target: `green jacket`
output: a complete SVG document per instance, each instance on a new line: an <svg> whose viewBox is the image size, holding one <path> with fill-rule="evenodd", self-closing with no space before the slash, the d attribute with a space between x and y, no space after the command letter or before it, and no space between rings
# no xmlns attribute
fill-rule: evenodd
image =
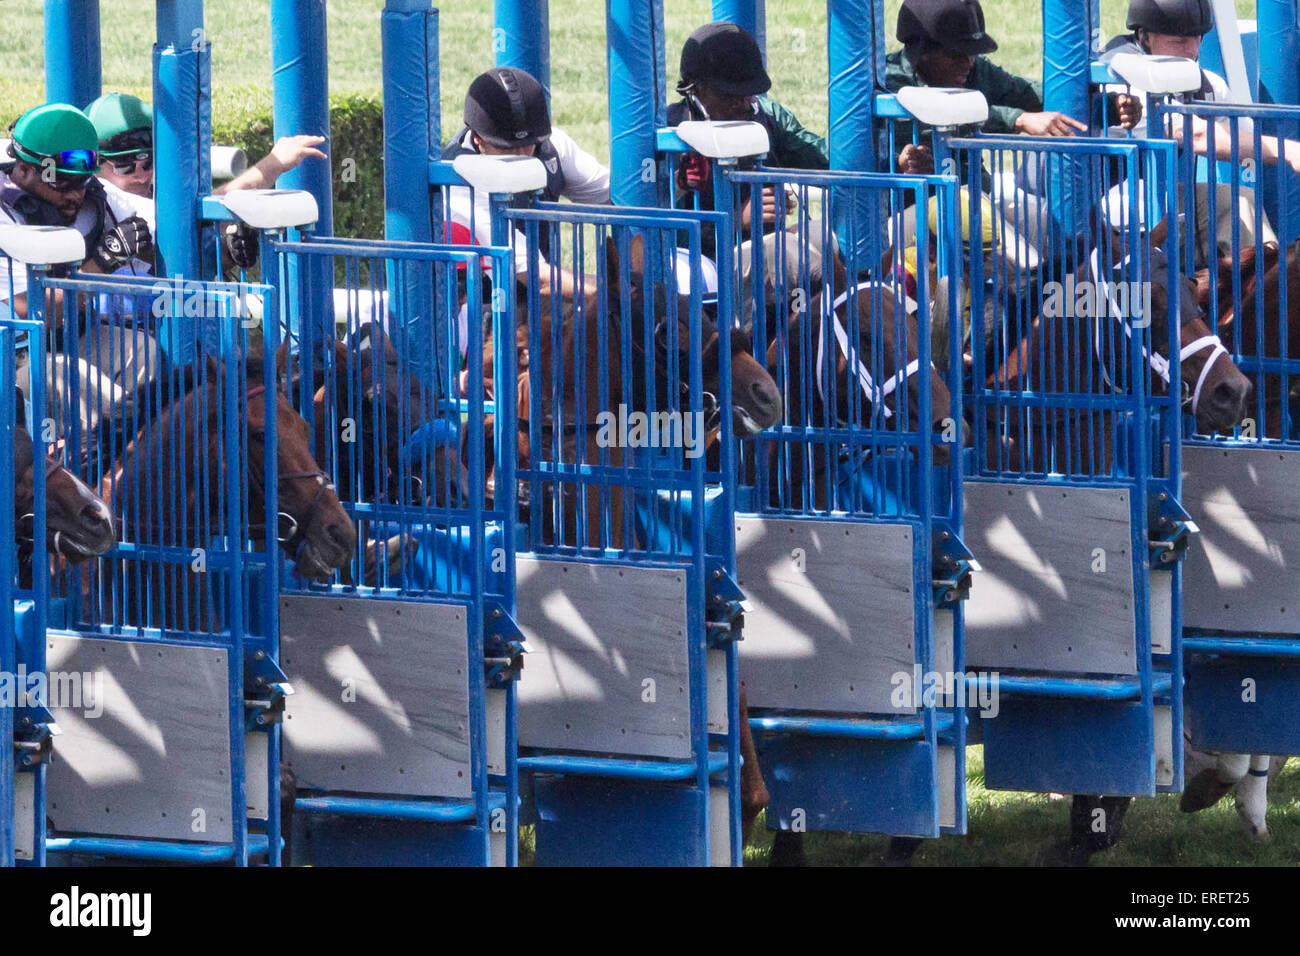
<svg viewBox="0 0 1300 956"><path fill-rule="evenodd" d="M1017 118L1024 112L1039 112L1043 110L1042 85L1014 75L1000 68L983 56L978 56L964 87L983 93L989 104L989 118L981 128L987 133L1014 133ZM886 87L891 92L896 92L904 86L927 86L904 50L898 50L886 55ZM910 141L911 121L902 120L896 132L898 147ZM927 143L931 128L922 124L918 131L921 142Z"/></svg>

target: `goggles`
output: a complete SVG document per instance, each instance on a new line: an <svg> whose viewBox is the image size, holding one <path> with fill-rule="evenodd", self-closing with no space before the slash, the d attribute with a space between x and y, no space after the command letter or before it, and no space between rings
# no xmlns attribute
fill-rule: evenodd
<svg viewBox="0 0 1300 956"><path fill-rule="evenodd" d="M151 151L141 151L131 155L104 156L118 175L127 175L133 173L140 164L146 172L153 170L153 159Z"/></svg>

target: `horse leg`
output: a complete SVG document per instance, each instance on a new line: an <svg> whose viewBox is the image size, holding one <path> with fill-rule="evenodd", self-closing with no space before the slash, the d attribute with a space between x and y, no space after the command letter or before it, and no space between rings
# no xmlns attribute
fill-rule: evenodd
<svg viewBox="0 0 1300 956"><path fill-rule="evenodd" d="M1203 769L1186 781L1183 794L1180 801L1180 809L1184 812L1196 812L1218 803L1247 773L1250 763L1249 754L1218 754L1214 766Z"/></svg>
<svg viewBox="0 0 1300 956"><path fill-rule="evenodd" d="M1287 755L1275 755L1271 757L1270 765L1269 786L1272 790L1277 787L1283 770L1289 758Z"/></svg>
<svg viewBox="0 0 1300 956"><path fill-rule="evenodd" d="M759 813L769 804L769 794L764 783L748 719L748 711L745 685L741 681L739 689L739 730L742 764L740 782L743 844L749 842L755 820Z"/></svg>
<svg viewBox="0 0 1300 956"><path fill-rule="evenodd" d="M1115 845L1121 834L1122 822L1132 801L1131 797L1076 794L1072 800L1070 819L1070 835L1068 841L1054 845L1041 854L1039 862L1046 865L1086 866L1092 854L1106 850Z"/></svg>
<svg viewBox="0 0 1300 956"><path fill-rule="evenodd" d="M1266 841L1270 838L1266 821L1267 799L1267 785L1271 758L1267 755L1252 755L1249 760L1249 770L1237 785L1234 805L1237 813L1244 823L1248 836L1258 841Z"/></svg>

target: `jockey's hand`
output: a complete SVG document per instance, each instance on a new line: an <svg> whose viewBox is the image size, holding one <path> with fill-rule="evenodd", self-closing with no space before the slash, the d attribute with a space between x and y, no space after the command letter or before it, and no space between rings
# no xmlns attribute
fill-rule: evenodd
<svg viewBox="0 0 1300 956"><path fill-rule="evenodd" d="M711 167L709 161L700 154L692 153L683 156L677 168L677 186L684 191L698 191L707 187L711 178Z"/></svg>
<svg viewBox="0 0 1300 956"><path fill-rule="evenodd" d="M120 222L113 228L105 228L91 257L106 274L111 274L136 258L147 258L153 250L153 240L147 221L137 216L133 216Z"/></svg>
<svg viewBox="0 0 1300 956"><path fill-rule="evenodd" d="M1075 132L1086 133L1088 130L1087 126L1060 112L1051 111L1034 113L1028 112L1020 114L1015 121L1015 129L1019 132L1034 136L1073 136Z"/></svg>
<svg viewBox="0 0 1300 956"><path fill-rule="evenodd" d="M327 159L326 154L315 147L321 144L325 141L323 136L305 134L278 138L268 157L276 163L279 174L297 168L306 158Z"/></svg>
<svg viewBox="0 0 1300 956"><path fill-rule="evenodd" d="M930 147L917 144L909 144L903 148L898 157L898 172L902 174L926 175L934 173L934 164L933 155Z"/></svg>
<svg viewBox="0 0 1300 956"><path fill-rule="evenodd" d="M241 269L247 270L256 265L259 255L259 234L257 230L243 223L230 222L225 225L222 235L223 249L233 263Z"/></svg>
<svg viewBox="0 0 1300 956"><path fill-rule="evenodd" d="M1118 113L1120 126L1125 129L1132 129L1141 121L1143 110L1141 98L1127 94L1118 94L1115 100L1115 105Z"/></svg>
<svg viewBox="0 0 1300 956"><path fill-rule="evenodd" d="M776 221L777 201L774 186L764 186L762 193L762 224L771 225ZM752 220L752 198L743 206L741 219L743 228L749 228ZM784 196L787 212L791 207L793 197L788 195Z"/></svg>

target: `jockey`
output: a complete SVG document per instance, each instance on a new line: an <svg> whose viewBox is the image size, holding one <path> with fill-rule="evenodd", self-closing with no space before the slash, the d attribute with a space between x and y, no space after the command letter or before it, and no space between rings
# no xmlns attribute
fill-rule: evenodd
<svg viewBox="0 0 1300 956"><path fill-rule="evenodd" d="M830 168L825 139L806 130L793 113L766 95L771 86L756 40L743 28L731 22L712 22L691 33L682 50L677 91L684 98L668 107L667 122L672 128L687 120L746 121L758 122L766 128L771 146L765 162L770 166L821 171ZM695 153L683 155L675 182L679 200L694 192L698 208L708 210L714 207L709 163ZM777 199L772 187L763 188L761 216L768 302L775 287L777 237L772 228L777 220ZM814 288L821 285L821 223L811 223L805 240L810 281ZM785 231L786 287L793 291L799 283L800 237ZM749 241L740 246L737 267L747 288L752 265ZM742 230L750 232L753 200L746 200L740 212ZM711 228L704 234L704 255L717 255ZM751 320L753 302L748 290L744 297L746 326ZM787 213L793 208L793 194L783 196Z"/></svg>
<svg viewBox="0 0 1300 956"><path fill-rule="evenodd" d="M153 228L155 221L152 113L148 106L134 96L114 92L98 97L85 110L95 128L102 165L97 175L106 193L122 203L129 205ZM308 158L327 159L326 155L317 148L325 139L319 136L302 135L281 137L266 156L233 179L213 191L216 196L237 190L273 187L279 176L295 168ZM227 223L223 230L223 252L229 265L248 270L256 264L259 246L257 232L239 223Z"/></svg>
<svg viewBox="0 0 1300 956"><path fill-rule="evenodd" d="M466 154L534 156L541 160L547 171L547 184L542 198L553 202L563 197L579 203L608 203L610 195L610 173L608 167L583 149L564 131L552 128L544 91L538 81L524 70L506 67L492 69L478 76L470 85L465 102L463 128L446 144L441 157L448 160ZM490 197L463 186L450 189L449 215L452 222L471 230L480 245L491 245ZM516 232L513 245L517 275L527 273L527 256L523 235ZM559 270L560 294L572 298L578 285L571 271ZM540 294L552 294L550 267L539 269ZM543 259L549 253L550 231L541 229Z"/></svg>
<svg viewBox="0 0 1300 956"><path fill-rule="evenodd" d="M996 66L983 55L997 50L997 43L985 30L984 15L979 0L904 0L898 15L896 35L904 48L886 55L886 88L893 93L906 86L962 87L981 92L989 104L989 117L982 127L984 132L1005 134L1018 132L1038 136L1069 136L1087 132L1087 126L1063 113L1043 110L1042 85L1014 75ZM926 174L934 172L932 152L927 144L931 128L910 120L897 120L896 142L905 143L897 159L899 173ZM1131 129L1141 118L1141 101L1136 97L1120 94L1109 106L1120 124ZM916 126L918 144L911 144L912 126Z"/></svg>
<svg viewBox="0 0 1300 956"><path fill-rule="evenodd" d="M1210 0L1131 0L1126 24L1132 33L1113 38L1099 58L1107 63L1120 53L1174 56L1197 60L1203 36L1214 27ZM1247 186L1238 186L1238 201L1234 204L1231 184L1217 181L1215 201L1216 212L1215 232L1217 257L1232 257L1232 228L1236 219L1241 248L1258 244L1276 243L1277 238L1266 219L1260 214L1257 234L1254 190ZM1210 265L1209 232L1209 184L1197 183L1195 190L1195 265L1199 269ZM1225 123L1217 123L1216 152L1219 160L1236 161L1253 157L1253 129L1248 119L1238 123L1239 140L1237 157L1232 155L1230 133ZM1200 89L1184 96L1189 101L1230 103L1236 101L1224 77L1202 67ZM1280 151L1293 168L1300 172L1300 143L1288 140L1281 144L1275 136L1261 136L1262 162L1277 164ZM1193 151L1202 156L1208 154L1208 127L1204 120L1194 117L1190 124ZM1170 133L1180 142L1184 136L1184 122L1176 120ZM1135 131L1145 136L1145 123Z"/></svg>
<svg viewBox="0 0 1300 956"><path fill-rule="evenodd" d="M74 228L83 236L89 256L78 267L81 273L105 276L119 271L147 275L153 255L152 231L133 205L107 193L94 174L100 170L94 124L79 110L67 104L48 104L28 111L11 126L10 162L0 164L0 222ZM156 342L146 331L110 322L93 329L63 327L64 293L55 291L47 305L47 318L52 325L49 384L52 414L66 424L73 378L80 379L78 410L84 437L81 455L87 454L100 419L118 406L128 407L139 386L158 368L159 355ZM0 301L19 317L28 316L27 270L0 257ZM30 399L30 375L25 348L18 358L17 382ZM80 336L76 372L58 351L74 347L68 336Z"/></svg>

